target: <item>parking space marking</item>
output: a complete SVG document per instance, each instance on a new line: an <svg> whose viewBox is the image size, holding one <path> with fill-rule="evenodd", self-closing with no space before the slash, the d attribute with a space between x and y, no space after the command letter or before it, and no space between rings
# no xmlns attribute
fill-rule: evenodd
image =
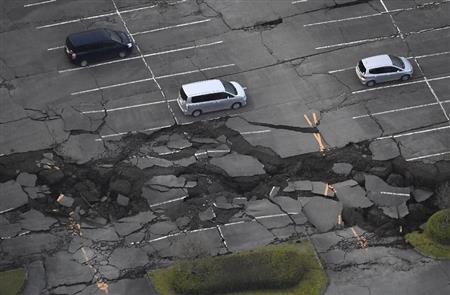
<svg viewBox="0 0 450 295"><path fill-rule="evenodd" d="M106 17L114 15L116 15L115 11L110 13L106 13L104 14L87 17L80 18L56 23L46 25L38 26L37 25L36 29L41 29L53 27L67 24L79 22L86 20L88 20Z"/></svg>
<svg viewBox="0 0 450 295"><path fill-rule="evenodd" d="M434 5L439 5L446 2L450 1L450 0L446 0L441 3L437 2L429 2L422 4L418 5L415 7L401 8L397 9L389 10L385 7L385 11L376 13L358 16L344 18L324 21L312 23L303 25L304 27L308 27L322 25L335 23L348 21L361 19L379 16L389 14L387 13L392 13L408 11L418 9L429 6Z"/></svg>
<svg viewBox="0 0 450 295"><path fill-rule="evenodd" d="M60 45L62 46L51 47L53 48L48 48L47 51L51 51L61 49L65 47L65 45Z"/></svg>
<svg viewBox="0 0 450 295"><path fill-rule="evenodd" d="M422 74L424 76L424 80L433 96L443 112L448 122L449 121L450 123L450 119L449 116L444 108L442 103L438 97L434 90L429 82L429 80L426 76L421 66L415 57L414 60L419 70Z"/></svg>
<svg viewBox="0 0 450 295"><path fill-rule="evenodd" d="M46 1L37 2L33 3L25 4L24 7L31 7L40 5L52 3L57 1L55 0L48 0Z"/></svg>
<svg viewBox="0 0 450 295"><path fill-rule="evenodd" d="M441 52L416 56L415 57L413 56L405 57L408 59L414 59L414 58L418 59L432 57L443 55L450 54L450 51L444 51L446 52ZM329 74L351 70L355 69L355 66L351 67L350 67L339 69L328 71Z"/></svg>
<svg viewBox="0 0 450 295"><path fill-rule="evenodd" d="M81 91L71 93L71 95L78 95L93 92L108 89L123 86L139 83L150 81L154 80L153 76L152 78L148 78L137 80L126 82L110 85L99 87Z"/></svg>
<svg viewBox="0 0 450 295"><path fill-rule="evenodd" d="M381 191L378 193L386 195L404 196L408 196L409 198L410 194L411 193L399 193L391 192Z"/></svg>
<svg viewBox="0 0 450 295"><path fill-rule="evenodd" d="M385 14L386 12L389 16L393 25L396 29L402 40L404 39L404 36L402 32L398 26L395 20L390 12L386 6L383 0L380 0L380 2L385 10Z"/></svg>
<svg viewBox="0 0 450 295"><path fill-rule="evenodd" d="M41 29L53 27L72 23L80 22L85 20L89 20L106 17L118 14L117 9L116 11L103 14L85 17L70 20L66 21L49 24L35 27L37 29ZM118 12L123 13L127 13L149 9L155 8L158 5L151 5L147 6L131 9L120 11ZM179 0L181 1L177 1L169 3L167 4L169 5L174 5L188 1L186 0Z"/></svg>
<svg viewBox="0 0 450 295"><path fill-rule="evenodd" d="M188 71L165 75L155 77L155 79L162 79L176 76L185 75L189 74L194 73L211 70L235 66L235 64L225 64L227 65L222 65L204 68L201 69Z"/></svg>
<svg viewBox="0 0 450 295"><path fill-rule="evenodd" d="M105 112L107 113L122 110L136 108L148 106L153 105L160 104L168 102L176 101L176 99L172 99L170 100L164 100L153 102L146 103L133 105L126 106L122 107L107 109L97 110L86 111L80 112L83 114L103 113Z"/></svg>
<svg viewBox="0 0 450 295"><path fill-rule="evenodd" d="M94 140L97 141L101 141L106 138L116 137L128 134L128 133L133 134L135 134L141 132L145 132L158 130L166 128L172 127L172 125L163 125L165 126L160 126L146 129L135 131L129 131L112 134L105 135L101 135L100 138Z"/></svg>
<svg viewBox="0 0 450 295"><path fill-rule="evenodd" d="M186 195L184 196L170 200L158 203L156 203L148 206L151 208L160 206L175 202L183 200L187 198L188 197L190 196Z"/></svg>
<svg viewBox="0 0 450 295"><path fill-rule="evenodd" d="M106 62L90 65L86 67L68 68L70 69L59 70L58 73L62 73L76 71L91 68L107 65L122 62L124 62L132 60L139 59L143 57L145 58L155 56L167 54L177 52L188 50L201 48L216 45L223 43L223 41L218 41L214 42L196 45L181 48L169 50L158 52L141 55L131 57L117 60L114 60ZM60 46L63 47L65 46Z"/></svg>
<svg viewBox="0 0 450 295"><path fill-rule="evenodd" d="M419 160L427 158L440 156L445 155L446 155L450 154L450 151L445 151L447 152L443 152L432 154L410 158L406 159L406 161L412 161Z"/></svg>
<svg viewBox="0 0 450 295"><path fill-rule="evenodd" d="M240 134L243 135L247 135L258 134L271 132L271 130L267 129L264 130L254 131L241 132Z"/></svg>
<svg viewBox="0 0 450 295"><path fill-rule="evenodd" d="M446 126L439 127L421 130L412 132L402 133L394 135L385 136L376 138L376 140L391 139L392 139L419 134L427 133L437 131L444 130L450 128L450 125L446 125Z"/></svg>
<svg viewBox="0 0 450 295"><path fill-rule="evenodd" d="M420 64L417 59L418 58L414 58L414 60L419 70L423 76L423 80L426 84L436 101L439 104L442 111L448 122L450 122L450 118L446 111L437 95L429 82L429 80L425 74ZM403 41L404 39L404 35L398 26L396 22L391 13L389 13L390 18L393 25L396 29ZM385 4L383 0L379 0L387 13L388 9ZM427 31L429 29L425 29L418 32L414 32L414 33L418 33ZM448 26L447 26L440 29L449 28Z"/></svg>
<svg viewBox="0 0 450 295"><path fill-rule="evenodd" d="M304 3L308 1L309 0L295 0L297 1L292 1L291 4L293 4Z"/></svg>
<svg viewBox="0 0 450 295"><path fill-rule="evenodd" d="M168 75L158 76L157 77L152 74L152 77L150 78L141 79L127 82L119 83L90 89L74 92L70 94L72 95L78 95L97 91L124 86L150 81L155 81L155 83L160 84L156 81L159 79L163 79L165 78L177 76L200 72L217 69L228 67L235 66L235 64L226 64L228 65L223 65L211 67L204 68L196 70L189 71L171 74ZM162 96L165 97L165 94ZM161 90L160 86L159 89Z"/></svg>
<svg viewBox="0 0 450 295"><path fill-rule="evenodd" d="M365 118L369 117L382 115L386 114L393 113L410 110L415 109L424 108L426 107L438 105L437 101L432 103L424 104L414 106L399 108L386 111L379 112L368 114L356 116L352 117L352 119L358 119ZM440 102L443 104L446 103L450 103L450 100L445 100Z"/></svg>
<svg viewBox="0 0 450 295"><path fill-rule="evenodd" d="M394 38L397 36L395 35L390 35L392 36L387 36L371 38L367 39L359 40L348 42L341 43L328 45L318 47L314 48L317 50L326 49L337 47L345 47L345 46L358 44L371 42L385 40L385 39Z"/></svg>
<svg viewBox="0 0 450 295"><path fill-rule="evenodd" d="M206 19L204 20L196 21L180 24L169 26L144 31L132 33L133 36L139 35L156 32L170 29L183 27L193 25L208 22L212 20L210 19Z"/></svg>
<svg viewBox="0 0 450 295"><path fill-rule="evenodd" d="M424 79L398 84L384 86L371 88L359 90L357 91L353 91L352 94L356 94L361 93L373 91L382 89L398 87L406 86L419 83L426 83L432 81L436 81L450 78L450 75L446 76L445 76L428 79Z"/></svg>

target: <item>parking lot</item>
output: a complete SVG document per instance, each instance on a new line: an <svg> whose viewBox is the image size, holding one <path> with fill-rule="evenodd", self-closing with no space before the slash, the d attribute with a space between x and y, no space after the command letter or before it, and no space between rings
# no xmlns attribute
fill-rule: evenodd
<svg viewBox="0 0 450 295"><path fill-rule="evenodd" d="M67 139L71 131L88 131L98 133L98 140L117 140L129 132L152 132L177 124L188 124L196 120L209 120L226 116L237 116L249 122L270 124L262 133L260 125L237 126L236 130L246 130L243 136L264 146L275 147L279 141L288 146L290 138L297 145L297 139L276 126L309 127L303 116L314 111L321 115L317 125L327 149L343 146L353 141L393 139L400 144L402 155L409 160L438 161L450 153L449 119L450 101L448 94L449 64L448 1L427 2L409 1L344 1L341 5L329 1L270 1L248 1L227 5L222 1L201 1L183 0L171 2L127 1L57 1L30 2L26 1L7 1L2 33L2 49L3 105L11 107L2 107L2 146L0 154L44 148ZM209 78L218 78L238 81L246 88L250 104L238 111L218 112L195 118L183 115L177 105L176 98L181 84ZM129 32L137 44L135 52L127 58L95 64L82 69L69 63L63 49L65 37L70 33L98 27L106 27ZM412 80L378 85L370 89L358 82L353 67L360 58L381 53L390 53L408 57L414 66L415 73ZM301 153L302 149L278 150L283 157ZM299 133L299 137L315 142L312 136Z"/></svg>
<svg viewBox="0 0 450 295"><path fill-rule="evenodd" d="M414 230L433 205L425 201L450 170L445 165L450 158L450 0L148 0L4 0L0 20L0 166L5 168L0 186L5 196L0 212L0 268L24 261L27 269L40 268L30 282L44 282L41 287L59 294L103 294L104 282L112 294L152 294L143 271L185 254L197 242L211 255L248 249L290 238L307 238L312 241L331 279L327 294L437 294L447 287L448 263L433 261L414 252L403 240L403 229ZM204 114L197 118L183 114L176 101L181 84L215 78L239 82L246 90L248 102L244 108ZM127 32L137 45L130 56L80 67L71 64L64 51L65 37L71 33L104 27ZM356 62L365 57L388 53L408 58L415 70L412 79L368 86L362 85L355 73ZM394 171L405 162L401 161L393 168L398 153L418 171ZM376 193L390 196L384 205L367 198ZM123 139L127 134L154 134L141 142L141 137ZM367 245L357 245L366 236ZM28 255L37 255L29 265ZM392 203L407 197L400 205Z"/></svg>

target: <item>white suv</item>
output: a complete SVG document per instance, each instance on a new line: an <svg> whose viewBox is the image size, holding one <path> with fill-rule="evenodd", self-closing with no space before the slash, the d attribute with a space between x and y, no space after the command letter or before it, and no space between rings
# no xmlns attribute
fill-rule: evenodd
<svg viewBox="0 0 450 295"><path fill-rule="evenodd" d="M180 108L184 114L196 117L204 113L228 109L238 109L242 106L245 106L247 101L245 92L242 86L236 82L230 81L230 82L214 79L216 80L209 80L196 82L182 85L179 94L177 101Z"/></svg>

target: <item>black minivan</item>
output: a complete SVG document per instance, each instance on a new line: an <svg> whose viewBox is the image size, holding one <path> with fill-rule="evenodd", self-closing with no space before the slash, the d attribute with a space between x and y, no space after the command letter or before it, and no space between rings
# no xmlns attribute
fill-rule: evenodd
<svg viewBox="0 0 450 295"><path fill-rule="evenodd" d="M73 63L84 67L93 62L119 57L123 58L130 54L133 48L133 43L131 38L128 34L124 32L102 28L100 29L90 30L72 34L66 38L66 52L69 58Z"/></svg>

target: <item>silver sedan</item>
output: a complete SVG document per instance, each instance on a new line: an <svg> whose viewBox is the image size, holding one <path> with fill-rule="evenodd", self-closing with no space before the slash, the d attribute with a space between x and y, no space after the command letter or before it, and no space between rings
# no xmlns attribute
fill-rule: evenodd
<svg viewBox="0 0 450 295"><path fill-rule="evenodd" d="M410 62L406 58L385 54L365 58L359 61L356 67L356 73L362 84L371 87L378 83L399 80L405 81L411 79L413 72L413 68Z"/></svg>

